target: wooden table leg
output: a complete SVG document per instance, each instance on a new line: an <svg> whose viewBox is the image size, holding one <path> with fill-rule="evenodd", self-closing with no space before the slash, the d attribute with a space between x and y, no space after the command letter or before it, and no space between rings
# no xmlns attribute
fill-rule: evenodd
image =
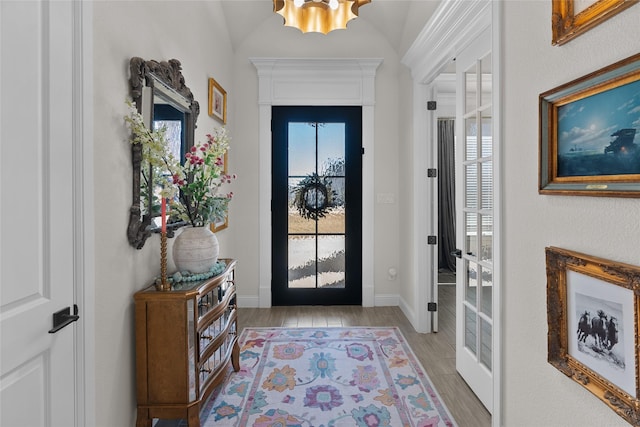
<svg viewBox="0 0 640 427"><path fill-rule="evenodd" d="M136 427L151 427L152 423L152 421L149 415L149 411L148 409L144 409L138 408L137 413Z"/></svg>
<svg viewBox="0 0 640 427"><path fill-rule="evenodd" d="M232 364L235 372L237 372L240 370L240 366L239 357L240 349L237 338L233 346L231 358Z"/></svg>
<svg viewBox="0 0 640 427"><path fill-rule="evenodd" d="M200 405L192 405L188 410L188 414L187 423L188 427L200 427L200 423L199 416Z"/></svg>

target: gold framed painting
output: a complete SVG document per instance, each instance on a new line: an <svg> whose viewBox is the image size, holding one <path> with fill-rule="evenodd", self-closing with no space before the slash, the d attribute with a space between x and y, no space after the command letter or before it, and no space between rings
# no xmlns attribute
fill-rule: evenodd
<svg viewBox="0 0 640 427"><path fill-rule="evenodd" d="M640 425L640 392L638 352L639 335L638 320L640 313L640 267L629 265L554 247L547 247L546 252L548 330L548 362L595 395L616 413L634 426Z"/></svg>
<svg viewBox="0 0 640 427"><path fill-rule="evenodd" d="M226 124L227 118L227 93L215 79L209 77L209 85L208 108L208 114L224 124Z"/></svg>
<svg viewBox="0 0 640 427"><path fill-rule="evenodd" d="M539 95L539 194L633 197L640 197L640 108L640 53L544 93Z"/></svg>
<svg viewBox="0 0 640 427"><path fill-rule="evenodd" d="M561 45L569 41L606 20L637 3L639 0L552 0L552 45Z"/></svg>

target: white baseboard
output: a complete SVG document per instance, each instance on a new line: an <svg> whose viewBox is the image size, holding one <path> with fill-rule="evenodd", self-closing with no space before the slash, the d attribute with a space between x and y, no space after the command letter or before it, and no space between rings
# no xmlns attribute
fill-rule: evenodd
<svg viewBox="0 0 640 427"><path fill-rule="evenodd" d="M399 304L399 295L397 294L379 294L375 295L375 301L374 306L398 306Z"/></svg>
<svg viewBox="0 0 640 427"><path fill-rule="evenodd" d="M259 308L260 306L260 298L257 296L239 296L235 297L237 298L238 307L243 308Z"/></svg>
<svg viewBox="0 0 640 427"><path fill-rule="evenodd" d="M411 324L414 328L414 329L418 330L418 323L417 318L413 309L411 305L406 302L403 298L399 297L399 304L397 304L400 308L403 313L407 318Z"/></svg>

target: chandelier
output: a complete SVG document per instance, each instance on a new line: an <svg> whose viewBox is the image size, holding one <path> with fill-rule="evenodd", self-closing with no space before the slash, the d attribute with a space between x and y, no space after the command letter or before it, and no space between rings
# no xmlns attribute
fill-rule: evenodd
<svg viewBox="0 0 640 427"><path fill-rule="evenodd" d="M303 33L312 32L319 32L324 34L337 29L345 29L348 22L358 16L358 11L359 7L370 2L372 0L273 0L274 6L274 11L284 17L284 25L300 29Z"/></svg>

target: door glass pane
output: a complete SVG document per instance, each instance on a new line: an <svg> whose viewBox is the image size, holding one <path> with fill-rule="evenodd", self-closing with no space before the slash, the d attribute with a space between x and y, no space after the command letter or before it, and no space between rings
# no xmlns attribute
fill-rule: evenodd
<svg viewBox="0 0 640 427"><path fill-rule="evenodd" d="M477 105L476 100L476 95L477 87L476 83L477 79L476 74L476 66L475 64L468 68L464 74L466 91L465 89L465 113L475 110Z"/></svg>
<svg viewBox="0 0 640 427"><path fill-rule="evenodd" d="M290 235L288 238L288 288L316 288L316 236Z"/></svg>
<svg viewBox="0 0 640 427"><path fill-rule="evenodd" d="M492 135L492 125L491 108L490 108L482 112L481 127L481 133L480 137L481 143L481 154L477 157L482 157L484 158L492 156L492 142L493 144Z"/></svg>
<svg viewBox="0 0 640 427"><path fill-rule="evenodd" d="M482 291L481 311L488 316L492 318L492 290L493 292L492 283L492 271L484 267L482 270L481 293Z"/></svg>
<svg viewBox="0 0 640 427"><path fill-rule="evenodd" d="M288 174L292 177L304 177L316 172L316 140L315 123L304 123L290 122L288 128Z"/></svg>
<svg viewBox="0 0 640 427"><path fill-rule="evenodd" d="M464 343L465 347L475 355L477 351L477 322L476 315L475 311L464 305Z"/></svg>
<svg viewBox="0 0 640 427"><path fill-rule="evenodd" d="M465 152L465 160L473 160L478 158L478 136L477 121L475 116L465 119L465 133L466 137Z"/></svg>
<svg viewBox="0 0 640 427"><path fill-rule="evenodd" d="M345 238L343 234L338 236L318 236L318 287L331 288L344 288L345 284Z"/></svg>
<svg viewBox="0 0 640 427"><path fill-rule="evenodd" d="M493 192L492 165L492 161L488 161L480 163L481 175L480 179L481 183L480 188L482 192L481 197L481 209L492 209L493 205Z"/></svg>
<svg viewBox="0 0 640 427"><path fill-rule="evenodd" d="M313 219L309 219L301 216L296 204L296 192L300 185L302 178L297 177L288 179L288 189L289 193L288 200L288 234L311 233L316 233L316 223Z"/></svg>
<svg viewBox="0 0 640 427"><path fill-rule="evenodd" d="M477 305L477 296L478 284L479 266L477 263L468 261L465 295L465 300L473 306L476 307Z"/></svg>
<svg viewBox="0 0 640 427"><path fill-rule="evenodd" d="M466 245L464 249L465 254L473 256L477 256L477 238L478 234L477 229L477 221L478 215L475 213L469 213L465 213L466 221Z"/></svg>
<svg viewBox="0 0 640 427"><path fill-rule="evenodd" d="M492 369L492 365L491 361L492 357L492 325L484 319L480 318L480 323L481 327L480 334L481 332L480 347L480 362L484 365L490 370Z"/></svg>
<svg viewBox="0 0 640 427"><path fill-rule="evenodd" d="M338 178L326 178L327 189L331 191L331 195L329 197L329 206L331 206L323 217L318 218L318 233L336 233L345 234L345 215L346 211L345 196L345 178L340 177Z"/></svg>
<svg viewBox="0 0 640 427"><path fill-rule="evenodd" d="M489 105L492 101L491 97L492 93L491 79L492 77L491 60L491 52L488 55L481 59L481 66L480 64L482 80L481 87L482 87L481 94L481 105Z"/></svg>
<svg viewBox="0 0 640 427"><path fill-rule="evenodd" d="M480 260L487 262L491 262L493 254L493 215L482 215L480 216L482 235L481 233L481 237Z"/></svg>
<svg viewBox="0 0 640 427"><path fill-rule="evenodd" d="M471 164L465 165L465 181L466 185L465 202L465 207L471 209L478 209L477 196L477 174L478 164L474 162Z"/></svg>
<svg viewBox="0 0 640 427"><path fill-rule="evenodd" d="M345 173L345 123L318 123L318 161L319 175L338 176L344 177Z"/></svg>

